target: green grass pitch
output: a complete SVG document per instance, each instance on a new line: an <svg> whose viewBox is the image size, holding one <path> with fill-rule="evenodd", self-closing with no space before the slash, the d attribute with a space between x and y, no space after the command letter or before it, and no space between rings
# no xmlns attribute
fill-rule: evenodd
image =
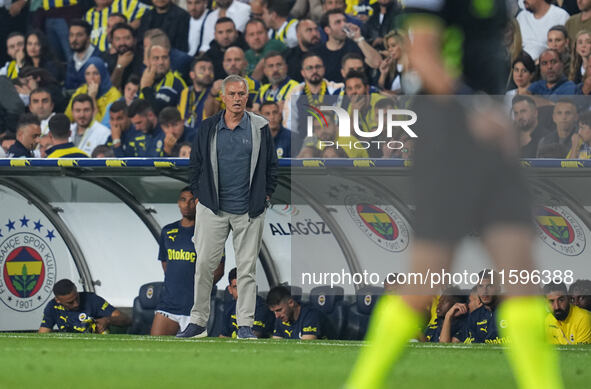
<svg viewBox="0 0 591 389"><path fill-rule="evenodd" d="M362 342L329 341L239 340L221 339L183 340L172 338L117 335L96 335L4 333L0 335L0 388L186 388L341 388L361 346ZM501 346L477 345L466 346L409 344L407 354L393 370L388 383L391 388L455 389L460 388L516 388ZM566 388L591 388L591 346L560 347L561 366Z"/></svg>

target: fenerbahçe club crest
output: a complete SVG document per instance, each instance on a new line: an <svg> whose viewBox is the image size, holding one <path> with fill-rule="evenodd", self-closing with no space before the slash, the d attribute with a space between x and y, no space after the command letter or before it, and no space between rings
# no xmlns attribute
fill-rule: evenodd
<svg viewBox="0 0 591 389"><path fill-rule="evenodd" d="M44 305L52 294L52 289L56 279L56 261L52 249L52 241L56 238L55 231L50 224L48 229L40 220L34 221L24 216L20 218L11 218L1 221L0 228L0 301L13 310L21 312L32 311Z"/></svg>
<svg viewBox="0 0 591 389"><path fill-rule="evenodd" d="M536 226L539 238L547 245L559 253L570 256L576 256L581 254L585 248L586 242L584 231L579 220L567 207L557 206L555 207L546 206L536 208L535 213Z"/></svg>
<svg viewBox="0 0 591 389"><path fill-rule="evenodd" d="M374 197L368 198L367 194L359 195L352 195L345 196L345 205L348 212L355 223L374 243L386 250L393 252L400 252L404 250L408 247L410 236L409 229L403 216L391 205L380 205L388 202Z"/></svg>

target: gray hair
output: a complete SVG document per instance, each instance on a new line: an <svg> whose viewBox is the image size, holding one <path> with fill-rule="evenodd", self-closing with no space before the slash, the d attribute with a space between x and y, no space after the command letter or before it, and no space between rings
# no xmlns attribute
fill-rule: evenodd
<svg viewBox="0 0 591 389"><path fill-rule="evenodd" d="M245 86L247 94L248 94L249 90L248 82L242 77L238 75L229 75L223 80L221 89L223 94L225 95L226 86L228 83L237 82L243 82Z"/></svg>

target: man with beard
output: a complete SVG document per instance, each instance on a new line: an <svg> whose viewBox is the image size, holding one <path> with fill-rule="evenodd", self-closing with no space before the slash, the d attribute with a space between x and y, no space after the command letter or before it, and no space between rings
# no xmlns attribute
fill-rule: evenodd
<svg viewBox="0 0 591 389"><path fill-rule="evenodd" d="M267 299L267 307L275 314L275 326L272 337L275 339L292 339L311 340L318 339L321 334L321 323L319 313L313 308L306 305L302 305L293 298L288 288L284 286L276 286L270 290Z"/></svg>
<svg viewBox="0 0 591 389"><path fill-rule="evenodd" d="M564 76L564 63L560 54L555 49L546 49L539 55L539 61L541 78L542 79L531 84L528 90L534 95L550 96L551 95L574 95L576 88L575 84Z"/></svg>
<svg viewBox="0 0 591 389"><path fill-rule="evenodd" d="M170 47L167 39L158 39L154 37L147 54L148 66L142 75L140 82L140 98L147 100L157 115L164 107L171 106L176 107L179 102L180 93L187 86L178 72L173 72L170 67Z"/></svg>
<svg viewBox="0 0 591 389"><path fill-rule="evenodd" d="M288 50L286 54L286 60L288 67L288 73L289 77L299 82L304 81L301 73L302 65L302 60L305 54L315 47L317 47L320 43L320 35L317 24L310 19L302 19L297 25L296 29L298 41L298 45Z"/></svg>
<svg viewBox="0 0 591 389"><path fill-rule="evenodd" d="M95 56L100 56L100 51L90 43L91 26L86 22L82 20L75 20L71 22L69 30L69 42L73 55L68 61L67 65L65 82L64 85L67 90L72 90L76 89L85 83L84 74L82 70L90 57Z"/></svg>
<svg viewBox="0 0 591 389"><path fill-rule="evenodd" d="M550 144L558 144L564 147L567 151L571 149L572 145L572 136L576 129L578 117L577 108L573 101L566 98L559 99L553 109L552 119L556 127L555 131L553 131L541 138L538 145L538 154L541 149ZM564 154L562 158L567 157Z"/></svg>
<svg viewBox="0 0 591 389"><path fill-rule="evenodd" d="M138 30L138 37L142 39L144 34L147 30L156 28L163 30L170 40L170 45L174 48L187 53L189 48L187 39L189 32L189 25L190 17L189 13L172 2L172 0L152 0L154 8L145 12L145 15L142 17L140 26Z"/></svg>
<svg viewBox="0 0 591 389"><path fill-rule="evenodd" d="M345 85L341 83L337 83L325 79L325 66L321 57L315 53L309 52L303 57L301 72L304 82L293 88L292 92L285 102L283 110L284 126L292 131L293 134L302 139L307 135L297 130L300 128L306 128L306 123L299 123L300 118L299 111L304 109L303 104L318 106L323 103L327 95L332 95ZM292 144L292 152L295 153L299 150L299 145Z"/></svg>
<svg viewBox="0 0 591 389"><path fill-rule="evenodd" d="M280 52L284 52L287 48L283 43L275 39L269 39L266 26L260 19L251 19L247 24L245 30L245 40L249 48L245 53L245 56L248 63L247 72L253 79L262 80L264 73L264 59L267 54L273 51Z"/></svg>
<svg viewBox="0 0 591 389"><path fill-rule="evenodd" d="M376 92L372 92L367 77L363 71L354 70L350 70L345 76L344 88L345 94L349 103L348 110L350 117L353 117L353 111L358 110L360 120L359 129L365 132L369 132L378 127L378 121L379 117L376 111L376 104L381 100L387 98Z"/></svg>
<svg viewBox="0 0 591 389"><path fill-rule="evenodd" d="M15 142L7 149L7 156L10 158L33 158L34 156L33 151L38 145L41 132L39 119L33 113L26 113L20 116L17 126L16 137Z"/></svg>
<svg viewBox="0 0 591 389"><path fill-rule="evenodd" d="M70 129L71 129L70 141L81 150L89 156L96 146L102 145L106 143L111 131L106 127L94 119L94 105L93 100L88 94L79 94L72 99L72 110L73 122Z"/></svg>
<svg viewBox="0 0 591 389"><path fill-rule="evenodd" d="M215 22L214 39L209 44L206 54L212 61L214 65L214 79L219 80L225 78L228 74L224 71L223 60L226 51L229 47L236 46L244 50L247 48L246 44L236 28L233 20L227 17L221 17Z"/></svg>
<svg viewBox="0 0 591 389"><path fill-rule="evenodd" d="M128 109L128 116L137 131L134 139L136 156L141 157L161 157L163 154L163 149L164 145L162 139L162 130L158 124L158 118L153 109L147 101L142 99L137 99L132 102Z"/></svg>
<svg viewBox="0 0 591 389"><path fill-rule="evenodd" d="M359 27L355 24L346 22L345 14L339 10L332 10L324 14L321 20L321 25L328 38L325 44L319 47L318 52L325 63L340 63L345 54L356 52L363 55L368 66L373 69L377 69L382 60L380 55L377 50L367 43L362 35ZM339 82L343 80L341 75L338 67L331 67L326 71L327 78Z"/></svg>
<svg viewBox="0 0 591 389"><path fill-rule="evenodd" d="M134 32L131 26L125 23L119 23L114 26L111 32L111 47L114 53L105 52L100 55L108 66L109 71L111 75L111 84L120 90L126 82L131 74L141 74L142 70L142 58L137 51L136 41L134 37Z"/></svg>
<svg viewBox="0 0 591 389"><path fill-rule="evenodd" d="M264 57L264 72L265 76L270 82L261 87L253 105L253 111L259 111L261 104L268 101L278 103L280 111L283 109L283 103L289 96L293 88L298 86L298 82L287 77L287 66L284 58L278 51L271 51Z"/></svg>
<svg viewBox="0 0 591 389"><path fill-rule="evenodd" d="M548 313L546 320L546 326L548 335L551 343L564 345L573 344L586 344L591 343L591 312L572 304L571 306L565 283L551 283L544 286L544 293L548 302L551 313Z"/></svg>
<svg viewBox="0 0 591 389"><path fill-rule="evenodd" d="M186 88L181 92L178 109L186 126L196 131L202 120L206 118L204 114L205 102L208 98L213 81L214 70L212 61L207 56L200 56L195 58L191 67L190 76L192 81L192 85Z"/></svg>
<svg viewBox="0 0 591 389"><path fill-rule="evenodd" d="M538 121L538 111L535 102L531 97L524 95L516 95L512 101L513 120L520 137L520 141L521 149L520 154L521 158L536 158L538 145L541 138L548 134L549 131Z"/></svg>

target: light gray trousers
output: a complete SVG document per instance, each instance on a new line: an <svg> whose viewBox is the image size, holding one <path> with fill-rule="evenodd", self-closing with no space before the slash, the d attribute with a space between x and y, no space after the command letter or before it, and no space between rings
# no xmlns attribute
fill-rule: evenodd
<svg viewBox="0 0 591 389"><path fill-rule="evenodd" d="M237 287L238 297L236 309L238 326L253 326L256 302L256 264L261 245L266 211L255 219L250 219L248 214L236 215L221 211L216 215L208 208L198 203L196 209L196 219L194 239L197 257L195 273L194 296L194 303L191 313L191 322L206 328L210 312L210 299L213 282L213 274L220 262L230 230L233 235L233 244L237 269Z"/></svg>

